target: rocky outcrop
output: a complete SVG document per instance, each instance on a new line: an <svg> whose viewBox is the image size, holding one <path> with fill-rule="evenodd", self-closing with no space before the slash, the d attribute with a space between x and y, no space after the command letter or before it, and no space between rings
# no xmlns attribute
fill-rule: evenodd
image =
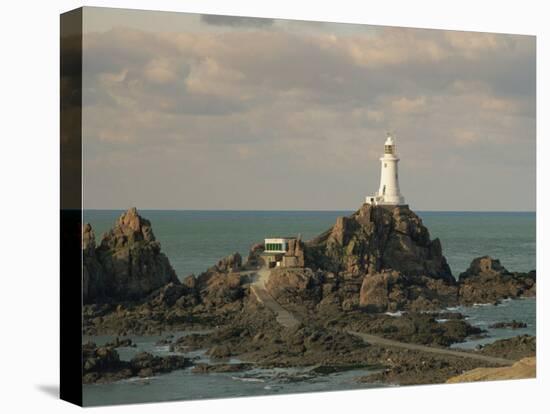
<svg viewBox="0 0 550 414"><path fill-rule="evenodd" d="M359 210L349 217L340 217L332 228L318 237L306 243L305 265L314 269L321 269L337 272L345 272L353 274L375 274L387 269L392 269L408 276L423 275L428 277L442 279L451 284L455 282L445 258L442 254L441 244L438 239L431 240L429 233L419 217L406 206L375 206L364 204Z"/></svg>
<svg viewBox="0 0 550 414"><path fill-rule="evenodd" d="M361 286L360 295L360 305L368 311L376 312L395 311L402 308L407 298L406 290L403 276L399 272L393 271L386 271L386 272L370 275L364 278Z"/></svg>
<svg viewBox="0 0 550 414"><path fill-rule="evenodd" d="M517 329L526 328L527 324L524 322L513 320L514 321L504 322L499 322L489 325L489 328L496 329Z"/></svg>
<svg viewBox="0 0 550 414"><path fill-rule="evenodd" d="M181 337L175 342L173 349L179 352L187 352L191 350L207 348L209 356L219 359L225 359L236 356L242 360L253 362L263 367L287 367L337 363L343 364L360 362L365 363L368 357L364 352L368 345L360 339L350 334L341 331L329 329L318 325L298 325L292 328L283 328L277 324L270 313L261 309L248 309L248 312L243 312L242 317L206 334L194 334Z"/></svg>
<svg viewBox="0 0 550 414"><path fill-rule="evenodd" d="M203 304L208 308L219 308L242 299L244 294L243 279L239 273L209 273L207 272L200 275L197 281L200 296Z"/></svg>
<svg viewBox="0 0 550 414"><path fill-rule="evenodd" d="M174 306L182 296L187 295L192 295L195 291L183 284L176 283L170 282L156 291L150 295L150 304L154 307L160 307L158 306L169 307Z"/></svg>
<svg viewBox="0 0 550 414"><path fill-rule="evenodd" d="M247 267L256 267L260 266L264 264L261 255L264 251L264 243L255 243L250 249L246 264Z"/></svg>
<svg viewBox="0 0 550 414"><path fill-rule="evenodd" d="M242 266L242 259L241 255L237 252L234 253L219 260L217 264L208 270L208 272L225 272L223 273L231 272L235 272L240 270Z"/></svg>
<svg viewBox="0 0 550 414"><path fill-rule="evenodd" d="M104 235L100 245L96 249L92 230L89 224L84 227L83 235L84 273L84 302L89 303L107 300L113 300L120 301L141 299L153 291L169 283L179 284L179 280L168 259L161 251L160 243L155 239L150 222L139 215L135 208L131 208L119 217L113 228Z"/></svg>
<svg viewBox="0 0 550 414"><path fill-rule="evenodd" d="M492 356L513 360L517 360L521 358L536 355L536 337L528 335L522 335L505 339L501 339L489 344L483 346L479 352L485 355Z"/></svg>
<svg viewBox="0 0 550 414"><path fill-rule="evenodd" d="M370 334L402 342L426 345L446 346L465 341L468 337L477 336L484 333L480 328L472 325L463 319L462 315L456 313L451 316L443 313L409 312L403 312L397 315L391 314L365 314L362 310L334 316L330 323L334 329Z"/></svg>
<svg viewBox="0 0 550 414"><path fill-rule="evenodd" d="M96 245L95 234L91 225L87 223L83 226L82 233L83 280L82 279L83 297L84 303L88 303L97 299L105 297L105 274L96 254Z"/></svg>
<svg viewBox="0 0 550 414"><path fill-rule="evenodd" d="M403 310L415 311L436 310L448 306L454 306L458 304L457 285L448 283L442 279L436 279L425 276L406 276L397 271L387 270L379 273L355 276L345 272L335 273L318 270L314 271L309 268L277 268L272 270L270 276L265 285L268 292L275 300L284 305L294 305L302 308L293 308L295 312L316 311L329 317L336 312L347 311L361 308L368 312L393 312Z"/></svg>
<svg viewBox="0 0 550 414"><path fill-rule="evenodd" d="M110 346L98 346L94 343L90 342L82 346L83 366L83 384L112 382L136 376L143 377L148 377L187 367L191 365L190 360L182 356L171 355L163 357L157 356L144 352L138 354L129 361L125 361L121 360L118 353L114 347Z"/></svg>
<svg viewBox="0 0 550 414"><path fill-rule="evenodd" d="M319 273L315 273L310 268L302 269L278 268L272 270L268 280L265 285L266 289L275 300L282 304L303 304L312 306L320 300L322 295L321 287L322 277Z"/></svg>
<svg viewBox="0 0 550 414"><path fill-rule="evenodd" d="M111 297L119 299L137 299L168 283L179 284L179 280L168 259L161 251L160 243L155 239L150 222L140 216L135 208L131 208L119 218L114 227L103 238L101 243L96 252L107 276L106 279L107 291Z"/></svg>
<svg viewBox="0 0 550 414"><path fill-rule="evenodd" d="M108 347L116 348L123 347L137 347L137 345L129 338L124 338L122 339L117 336L114 341L110 342L108 342L103 346Z"/></svg>
<svg viewBox="0 0 550 414"><path fill-rule="evenodd" d="M305 247L300 237L296 239L290 239L288 244L288 248L283 258L283 266L288 267L304 267L305 263Z"/></svg>
<svg viewBox="0 0 550 414"><path fill-rule="evenodd" d="M359 305L366 310L372 312L379 312L407 310L417 311L424 310L434 310L449 306L457 305L457 287L453 284L449 284L442 280L423 276L407 276L395 271L385 271L380 273L366 275L363 279L359 299Z"/></svg>
<svg viewBox="0 0 550 414"><path fill-rule="evenodd" d="M509 273L501 264L498 259L493 259L488 256L482 256L474 259L471 263L468 269L464 272L460 274L459 279L464 280L471 277L475 277L480 275L491 276L497 276L504 273Z"/></svg>
<svg viewBox="0 0 550 414"><path fill-rule="evenodd" d="M228 373L239 372L249 370L254 367L252 364L244 363L222 363L214 364L198 363L193 367L192 372L196 374L223 373Z"/></svg>
<svg viewBox="0 0 550 414"><path fill-rule="evenodd" d="M526 273L509 272L499 261L488 256L483 256L473 260L468 269L459 276L459 294L460 302L464 304L483 303L493 303L506 298L516 298L526 296L535 296L536 292L536 273L533 271Z"/></svg>
<svg viewBox="0 0 550 414"><path fill-rule="evenodd" d="M440 356L424 354L420 355L408 349L399 352L386 348L384 353L393 353L383 357L388 367L384 370L359 379L362 382L379 382L406 385L428 383L432 384L445 382L454 377L458 377L466 373L469 379L462 377L451 382L462 382L468 380L479 380L523 378L528 378L535 375L535 369L534 358L530 359L527 363L530 367L526 370L516 370L519 366L491 368L486 362L460 357L446 357L443 361ZM535 357L536 341L534 337L524 336L511 338L500 340L482 347L478 352L483 355L497 357L516 361L521 359ZM507 377L512 372L508 370L517 371L511 376ZM483 369L471 371L479 367Z"/></svg>

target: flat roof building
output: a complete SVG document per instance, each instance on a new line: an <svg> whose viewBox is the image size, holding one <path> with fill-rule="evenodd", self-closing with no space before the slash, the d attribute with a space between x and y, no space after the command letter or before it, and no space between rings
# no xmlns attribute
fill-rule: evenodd
<svg viewBox="0 0 550 414"><path fill-rule="evenodd" d="M264 252L275 253L285 253L288 249L289 241L297 239L295 237L278 237L274 238L266 238L264 241Z"/></svg>
<svg viewBox="0 0 550 414"><path fill-rule="evenodd" d="M264 239L264 250L261 256L268 267L303 267L304 263L303 254L303 248L299 237L272 237Z"/></svg>

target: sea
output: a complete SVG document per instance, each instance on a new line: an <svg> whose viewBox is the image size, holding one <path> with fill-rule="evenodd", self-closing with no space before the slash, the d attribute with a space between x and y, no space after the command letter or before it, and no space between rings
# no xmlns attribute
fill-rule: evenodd
<svg viewBox="0 0 550 414"><path fill-rule="evenodd" d="M180 279L191 274L198 275L223 257L238 251L245 259L250 247L268 237L300 235L303 240L307 240L330 228L338 217L349 215L352 211L211 211L139 210L140 215L150 220L156 237ZM355 380L374 371L367 369L360 369L320 376L311 375L306 368L286 369L257 369L236 373L192 374L190 368L150 378L125 380L110 384L85 385L83 390L84 404L89 406L128 403L265 395L379 387L379 384L360 383ZM431 237L440 239L444 253L455 277L467 269L473 258L486 255L499 259L508 270L526 272L536 268L536 216L534 212L421 212L416 212L429 230ZM524 334L536 335L536 300L530 299L504 300L498 305L477 305L450 309L463 313L471 323L487 330L487 336L453 345L457 348L471 348L503 338ZM103 234L111 228L123 210L84 210L84 222L92 224L98 244ZM159 337L141 337L133 336L132 340L137 344L137 348L119 348L120 358L129 359L137 352L146 351L161 355L169 354L168 347L155 345ZM492 323L513 320L525 322L528 327L514 330L488 328ZM84 337L99 344L115 339L109 336ZM208 358L202 350L193 355L208 363ZM176 337L190 332L176 332Z"/></svg>

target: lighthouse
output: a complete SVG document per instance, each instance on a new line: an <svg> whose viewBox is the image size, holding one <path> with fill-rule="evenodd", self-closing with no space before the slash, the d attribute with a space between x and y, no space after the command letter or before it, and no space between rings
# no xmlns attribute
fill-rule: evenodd
<svg viewBox="0 0 550 414"><path fill-rule="evenodd" d="M380 186L378 191L373 195L366 197L366 203L374 205L404 205L405 201L400 192L398 178L398 165L399 159L396 152L395 138L392 135L388 133L384 146L384 154L380 159L381 163Z"/></svg>

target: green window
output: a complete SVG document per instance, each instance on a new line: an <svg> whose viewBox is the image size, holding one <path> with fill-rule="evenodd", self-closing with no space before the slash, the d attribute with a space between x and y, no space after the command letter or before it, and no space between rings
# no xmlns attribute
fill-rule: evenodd
<svg viewBox="0 0 550 414"><path fill-rule="evenodd" d="M283 249L283 244L281 243L266 243L265 246L265 250L268 251L282 251Z"/></svg>

